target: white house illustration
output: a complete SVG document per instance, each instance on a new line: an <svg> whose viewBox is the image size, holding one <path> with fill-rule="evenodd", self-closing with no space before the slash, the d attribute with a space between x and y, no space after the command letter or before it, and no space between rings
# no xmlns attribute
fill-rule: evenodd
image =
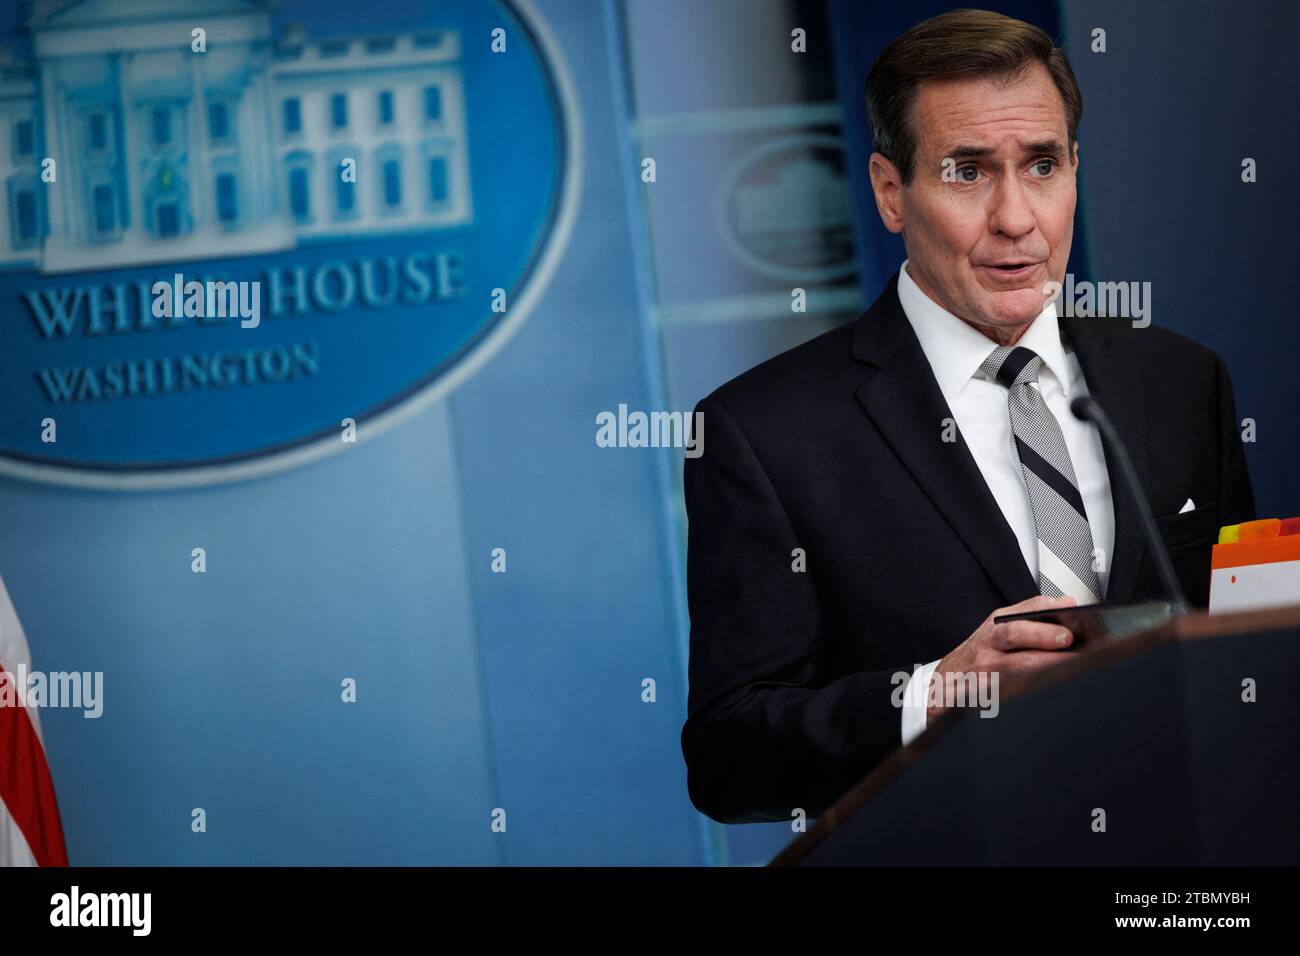
<svg viewBox="0 0 1300 956"><path fill-rule="evenodd" d="M0 268L34 268L46 273L264 253L293 247L302 240L451 227L472 221L472 212L459 37L453 30L308 41L298 28L273 37L269 3L252 0L34 0L29 18L30 55L0 58L0 178L6 191L5 220L0 225ZM205 31L206 52L192 50L194 29ZM53 182L41 175L45 158L53 159Z"/></svg>

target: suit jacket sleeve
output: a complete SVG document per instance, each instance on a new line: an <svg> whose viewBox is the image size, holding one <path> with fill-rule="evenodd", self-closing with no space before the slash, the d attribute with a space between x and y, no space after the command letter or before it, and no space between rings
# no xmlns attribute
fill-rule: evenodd
<svg viewBox="0 0 1300 956"><path fill-rule="evenodd" d="M1220 447L1220 474L1219 479L1221 516L1220 525L1229 525L1252 520L1256 517L1254 497L1240 432L1240 421L1237 416L1233 388L1224 362L1216 357L1216 372L1218 395Z"/></svg>
<svg viewBox="0 0 1300 956"><path fill-rule="evenodd" d="M732 415L714 395L700 403L705 439L700 457L685 461L684 483L688 521L688 602L691 617L688 716L681 736L691 799L698 809L723 823L790 820L796 808L816 817L899 744L900 713L895 701L909 672L907 666L850 674L828 681L824 675L832 627L817 593L817 554L798 535L766 469ZM806 548L806 571L794 571L795 548ZM865 633L851 639L871 640Z"/></svg>

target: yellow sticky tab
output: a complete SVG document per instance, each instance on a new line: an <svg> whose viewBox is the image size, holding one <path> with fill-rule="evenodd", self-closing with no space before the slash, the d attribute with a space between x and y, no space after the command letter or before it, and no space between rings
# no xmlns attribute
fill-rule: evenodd
<svg viewBox="0 0 1300 956"><path fill-rule="evenodd" d="M1239 541L1239 533L1240 525L1231 525L1229 526L1223 526L1220 531L1219 540L1218 544L1235 543Z"/></svg>

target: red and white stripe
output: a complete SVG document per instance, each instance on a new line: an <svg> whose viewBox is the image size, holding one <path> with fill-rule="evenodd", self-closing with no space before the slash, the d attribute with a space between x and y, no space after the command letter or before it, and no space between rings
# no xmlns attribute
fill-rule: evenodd
<svg viewBox="0 0 1300 956"><path fill-rule="evenodd" d="M67 856L53 784L45 757L37 712L22 706L0 706L0 866L67 866ZM25 635L3 581L0 577L0 671L9 670L9 682L14 682L17 669L22 665L25 674L31 671L31 659ZM22 702L25 688L16 688L15 697Z"/></svg>

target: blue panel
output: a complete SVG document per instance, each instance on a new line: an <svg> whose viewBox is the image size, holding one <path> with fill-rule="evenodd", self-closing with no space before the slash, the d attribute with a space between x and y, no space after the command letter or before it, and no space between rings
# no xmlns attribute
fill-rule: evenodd
<svg viewBox="0 0 1300 956"><path fill-rule="evenodd" d="M176 236L179 232L179 210L175 203L168 202L158 204L155 209L157 235L161 238Z"/></svg>
<svg viewBox="0 0 1300 956"><path fill-rule="evenodd" d="M216 181L218 215L221 221L229 223L235 221L238 215L236 185L235 175L228 173L218 174Z"/></svg>
<svg viewBox="0 0 1300 956"><path fill-rule="evenodd" d="M350 181L339 178L336 183L336 205L339 212L344 213L352 211L355 204L355 183Z"/></svg>
<svg viewBox="0 0 1300 956"><path fill-rule="evenodd" d="M93 190L94 223L96 232L101 233L111 233L115 227L115 216L113 191L111 186L105 185L97 185Z"/></svg>
<svg viewBox="0 0 1300 956"><path fill-rule="evenodd" d="M426 119L436 121L441 119L442 112L441 107L441 91L437 86L425 88L424 95L424 107Z"/></svg>
<svg viewBox="0 0 1300 956"><path fill-rule="evenodd" d="M154 108L151 112L151 130L152 142L156 145L165 145L171 141L171 114L167 108Z"/></svg>
<svg viewBox="0 0 1300 956"><path fill-rule="evenodd" d="M209 114L210 134L213 140L223 140L229 136L229 116L226 104L219 102L209 103Z"/></svg>
<svg viewBox="0 0 1300 956"><path fill-rule="evenodd" d="M30 189L23 189L15 192L13 199L16 209L16 230L15 243L22 241L29 241L36 237L37 227L37 209L35 192Z"/></svg>
<svg viewBox="0 0 1300 956"><path fill-rule="evenodd" d="M310 204L309 181L307 169L299 167L289 169L289 185L290 207L292 214L297 218L306 218L310 213Z"/></svg>
<svg viewBox="0 0 1300 956"><path fill-rule="evenodd" d="M107 130L106 119L103 113L94 113L89 118L89 142L92 150L101 150L107 147Z"/></svg>
<svg viewBox="0 0 1300 956"><path fill-rule="evenodd" d="M400 161L395 159L383 161L382 168L384 191L384 202L391 207L395 207L401 204L401 168Z"/></svg>
<svg viewBox="0 0 1300 956"><path fill-rule="evenodd" d="M301 131L301 101L297 98L288 98L283 101L283 127L285 133L294 133Z"/></svg>
<svg viewBox="0 0 1300 956"><path fill-rule="evenodd" d="M447 171L446 160L440 157L430 159L428 166L429 176L429 190L431 202L444 202L448 196Z"/></svg>
<svg viewBox="0 0 1300 956"><path fill-rule="evenodd" d="M33 151L33 125L31 120L21 120L14 123L14 152L16 157L29 156Z"/></svg>
<svg viewBox="0 0 1300 956"><path fill-rule="evenodd" d="M1121 0L1063 4L1073 65L1085 98L1080 155L1082 190L1079 210L1087 216L1092 262L1085 274L1091 281L1150 282L1151 323L1182 333L1216 350L1225 361L1235 389L1238 418L1255 422L1255 439L1243 442L1261 518L1300 515L1300 476L1295 468L1300 439L1300 376L1294 372L1294 357L1300 353L1300 323L1294 321L1294 304L1300 297L1300 273L1295 264L1296 195L1290 158L1297 154L1296 122L1276 120L1295 114L1295 50L1299 8L1290 0L1263 0L1250 6L1195 0L1177 5L1176 15ZM1103 55L1088 52L1093 29L1107 29L1108 47ZM1257 182L1243 183L1243 163L1248 157L1259 163ZM1214 40L1203 56L1189 54L1206 36Z"/></svg>
<svg viewBox="0 0 1300 956"><path fill-rule="evenodd" d="M104 671L104 715L92 721L69 709L41 713L72 861L79 864L490 864L498 860L489 825L492 805L458 508L446 410L437 406L392 434L323 463L271 479L188 493L130 495L77 492L0 481L0 569L41 668ZM207 810L208 833L189 831L194 807ZM341 680L357 680L357 703L341 702ZM206 548L207 572L191 572L191 550Z"/></svg>
<svg viewBox="0 0 1300 956"><path fill-rule="evenodd" d="M614 25L577 0L551 0L538 5L568 49L588 52L569 61L584 101L584 202L565 257L546 301L505 348L452 400L461 464L469 560L501 805L513 809L504 861L513 864L692 864L706 861L697 814L688 801L679 741L685 698L671 567L679 555L664 523L668 471L679 466L681 452L597 447L595 415L624 401L637 408L665 407L650 370L656 361L630 263L637 260L623 194L627 156L619 151L617 80L603 51L617 49ZM508 573L492 573L489 556L494 547L507 549ZM642 702L642 680L657 682L657 702Z"/></svg>
<svg viewBox="0 0 1300 956"><path fill-rule="evenodd" d="M702 5L683 0L628 0L625 19L637 126L636 154L656 159L656 182L638 191L645 206L660 319L657 344L666 365L667 407L684 410L732 376L851 317L860 307L855 223L830 38L823 5L728 0ZM794 836L788 824L725 827L706 823L708 861L746 866L767 861ZM674 519L684 523L679 489L680 462L675 462L668 477ZM789 57L786 44L793 28L805 30L811 54ZM798 314L791 311L791 288L807 291L809 312ZM716 56L682 56L683 30L691 37L692 49L720 51Z"/></svg>

